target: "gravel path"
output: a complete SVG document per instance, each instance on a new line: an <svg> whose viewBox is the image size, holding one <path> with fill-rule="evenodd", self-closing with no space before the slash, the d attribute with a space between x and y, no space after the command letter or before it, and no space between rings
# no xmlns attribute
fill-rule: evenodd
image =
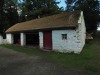
<svg viewBox="0 0 100 75"><path fill-rule="evenodd" d="M21 53L14 51L10 49L0 47L0 75L94 75L96 74L87 73L86 71L74 70L70 70L66 68L64 68L55 64L42 59L38 56L34 56L33 58L33 56L29 56L23 53Z"/></svg>

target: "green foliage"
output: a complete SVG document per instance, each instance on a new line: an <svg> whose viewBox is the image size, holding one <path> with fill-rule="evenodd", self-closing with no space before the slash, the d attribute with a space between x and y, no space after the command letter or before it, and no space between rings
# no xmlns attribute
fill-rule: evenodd
<svg viewBox="0 0 100 75"><path fill-rule="evenodd" d="M66 11L80 10L82 10L84 12L84 16L87 30L87 32L93 32L97 30L97 24L100 20L99 11L99 1L97 0L66 0L67 6L68 4L67 8L68 10Z"/></svg>
<svg viewBox="0 0 100 75"><path fill-rule="evenodd" d="M15 3L15 0L1 0L0 3L0 33L3 34L5 33L5 30L12 26L14 24L18 22L18 18L17 7ZM17 1L18 0L16 0L16 1Z"/></svg>
<svg viewBox="0 0 100 75"><path fill-rule="evenodd" d="M2 33L6 32L4 31L13 25L19 22L29 20L40 17L42 17L55 14L60 13L63 11L63 8L60 8L56 5L60 2L56 2L56 0L1 0L0 3L0 33L4 34ZM22 11L19 15L18 11Z"/></svg>
<svg viewBox="0 0 100 75"><path fill-rule="evenodd" d="M43 17L49 15L58 14L56 13L61 13L63 10L63 8L60 8L56 5L60 2L56 2L56 0L25 0L22 4L22 16L26 18L24 19L29 20L34 18ZM26 15L27 16L25 16L25 15Z"/></svg>
<svg viewBox="0 0 100 75"><path fill-rule="evenodd" d="M14 4L17 2L14 0L5 0L4 7L3 5L4 11L9 21L10 25L11 26L18 22L18 15L17 8L17 4Z"/></svg>

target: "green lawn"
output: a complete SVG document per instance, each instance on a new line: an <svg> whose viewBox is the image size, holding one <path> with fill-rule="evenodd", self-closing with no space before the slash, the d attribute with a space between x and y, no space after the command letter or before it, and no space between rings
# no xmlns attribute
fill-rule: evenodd
<svg viewBox="0 0 100 75"><path fill-rule="evenodd" d="M22 52L32 56L40 56L41 58L57 64L62 66L74 69L74 68L77 69L82 70L86 70L90 72L96 73L100 73L100 33L98 32L95 38L93 39L95 40L93 40L87 44L85 46L82 52L80 53L82 54L67 53L50 52L45 52L41 50L33 48L22 47L14 45L0 45L3 47L9 48L19 52Z"/></svg>

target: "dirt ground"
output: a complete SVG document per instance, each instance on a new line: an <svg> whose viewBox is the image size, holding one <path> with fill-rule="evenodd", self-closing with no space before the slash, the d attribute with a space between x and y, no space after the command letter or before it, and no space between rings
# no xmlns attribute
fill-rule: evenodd
<svg viewBox="0 0 100 75"><path fill-rule="evenodd" d="M49 62L45 60L44 61L41 57L37 56L29 56L23 53L21 53L14 51L10 49L0 47L0 75L95 75L91 73L87 73L86 71L76 70L77 69L72 70L58 65L51 62Z"/></svg>

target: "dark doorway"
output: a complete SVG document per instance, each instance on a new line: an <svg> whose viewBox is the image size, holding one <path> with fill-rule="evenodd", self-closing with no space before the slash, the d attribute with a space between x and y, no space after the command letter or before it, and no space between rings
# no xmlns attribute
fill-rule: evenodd
<svg viewBox="0 0 100 75"><path fill-rule="evenodd" d="M13 35L14 42L12 43L16 44L20 44L20 34L13 34Z"/></svg>
<svg viewBox="0 0 100 75"><path fill-rule="evenodd" d="M39 46L39 33L26 33L26 45L33 46Z"/></svg>
<svg viewBox="0 0 100 75"><path fill-rule="evenodd" d="M50 49L51 51L52 47L52 31L45 31L47 32L43 32L43 47L46 49Z"/></svg>

